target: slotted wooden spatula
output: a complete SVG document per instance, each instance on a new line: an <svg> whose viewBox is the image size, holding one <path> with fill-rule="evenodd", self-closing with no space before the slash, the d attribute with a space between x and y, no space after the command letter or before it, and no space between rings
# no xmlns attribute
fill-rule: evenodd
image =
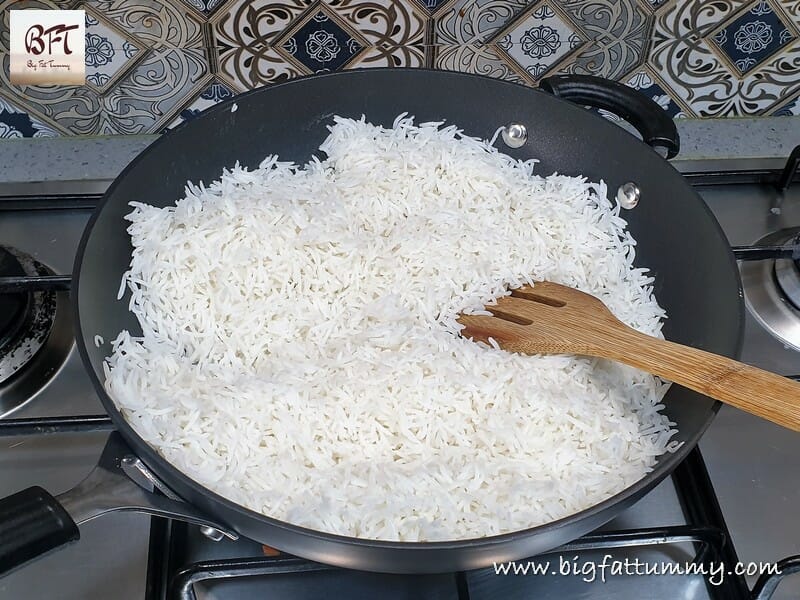
<svg viewBox="0 0 800 600"><path fill-rule="evenodd" d="M496 305L485 307L492 315L460 315L458 321L463 325L462 336L485 342L491 337L505 350L528 354L576 354L612 359L651 373L796 431L800 431L800 384L775 374L709 352L663 340L639 332L620 322L598 298L575 289L550 282L537 282L534 287L526 286L513 290L510 296L500 298Z"/></svg>

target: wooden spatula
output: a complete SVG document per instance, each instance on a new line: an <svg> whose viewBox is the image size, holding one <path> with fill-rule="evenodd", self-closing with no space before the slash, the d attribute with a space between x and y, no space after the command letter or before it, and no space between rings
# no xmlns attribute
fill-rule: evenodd
<svg viewBox="0 0 800 600"><path fill-rule="evenodd" d="M513 290L510 296L500 298L496 305L485 307L494 316L461 314L458 320L465 327L461 332L462 336L485 342L491 337L505 350L528 354L576 354L612 359L651 373L796 431L800 431L800 384L775 374L709 352L663 340L638 332L619 321L598 298L575 289L550 282L537 282L534 287L526 286Z"/></svg>

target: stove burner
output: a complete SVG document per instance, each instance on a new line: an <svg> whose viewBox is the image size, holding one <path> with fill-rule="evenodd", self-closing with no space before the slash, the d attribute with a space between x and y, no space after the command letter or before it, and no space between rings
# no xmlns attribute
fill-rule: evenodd
<svg viewBox="0 0 800 600"><path fill-rule="evenodd" d="M0 294L0 417L15 409L38 392L52 377L63 363L72 345L72 329L67 296L54 292L35 292L16 294ZM25 276L52 275L51 271L32 257L15 249L0 246L0 276Z"/></svg>
<svg viewBox="0 0 800 600"><path fill-rule="evenodd" d="M0 357L4 350L13 340L25 322L29 314L32 302L31 294L22 293L18 294L0 294ZM4 248L0 247L0 276L23 276L27 274L16 256Z"/></svg>
<svg viewBox="0 0 800 600"><path fill-rule="evenodd" d="M800 351L800 266L796 260L787 259L749 261L741 264L740 269L746 302L753 316L775 337L791 348ZM760 239L755 245L760 246L786 246L796 244L800 233L800 227L776 231Z"/></svg>
<svg viewBox="0 0 800 600"><path fill-rule="evenodd" d="M775 261L775 274L778 285L786 297L796 309L800 310L800 265L798 260L782 259ZM795 236L790 243L796 246L800 241L800 236Z"/></svg>

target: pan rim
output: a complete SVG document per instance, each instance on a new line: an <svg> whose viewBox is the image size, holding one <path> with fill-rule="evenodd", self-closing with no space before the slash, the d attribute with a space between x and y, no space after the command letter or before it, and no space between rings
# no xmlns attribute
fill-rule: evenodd
<svg viewBox="0 0 800 600"><path fill-rule="evenodd" d="M132 449L156 474L166 472L185 488L190 489L244 518L261 522L295 535L322 541L374 549L397 550L411 553L454 550L483 547L488 549L514 543L533 534L542 534L556 531L576 520L587 521L614 507L632 503L665 479L692 451L710 425L721 405L720 401L714 403L704 423L675 451L661 456L652 471L627 488L595 505L552 522L520 530L478 538L424 542L409 542L367 539L335 534L300 526L260 513L236 503L207 488L177 468L140 437L126 420L106 391L92 363L83 333L80 306L81 268L86 250L97 221L117 187L140 162L150 149L164 143L171 138L172 132L160 136L131 161L112 182L85 227L81 237L73 268L73 295L72 310L75 321L76 343L82 362L103 405L115 426ZM433 74L442 77L478 78L494 86L510 86L541 94L546 93L523 85L482 75L426 69L400 69L388 68L355 69L293 79L271 86L266 89L280 88L312 79L341 78L371 73L400 71ZM733 253L729 249L727 266L734 273L738 290L738 320L735 346L729 356L738 358L741 352L744 330L744 300L741 280ZM236 101L263 92L264 87L243 93L206 110L204 114L213 114L219 111L230 111ZM683 180L689 192L695 195L721 239L726 239L722 228L702 198ZM585 111L581 107L553 97L563 104L564 110ZM631 135L631 140L652 152L652 148ZM193 121L187 121L172 130L177 133ZM606 121L608 128L618 128L616 124ZM608 521L619 512L608 515Z"/></svg>

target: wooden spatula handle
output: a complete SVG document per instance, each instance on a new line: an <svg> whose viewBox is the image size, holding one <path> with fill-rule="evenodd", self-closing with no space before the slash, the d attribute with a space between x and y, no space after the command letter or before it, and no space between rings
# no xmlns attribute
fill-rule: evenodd
<svg viewBox="0 0 800 600"><path fill-rule="evenodd" d="M645 335L631 329L629 333L630 346L617 352L610 350L608 357L646 371L796 431L800 431L800 384L786 378L731 359L690 347Z"/></svg>

